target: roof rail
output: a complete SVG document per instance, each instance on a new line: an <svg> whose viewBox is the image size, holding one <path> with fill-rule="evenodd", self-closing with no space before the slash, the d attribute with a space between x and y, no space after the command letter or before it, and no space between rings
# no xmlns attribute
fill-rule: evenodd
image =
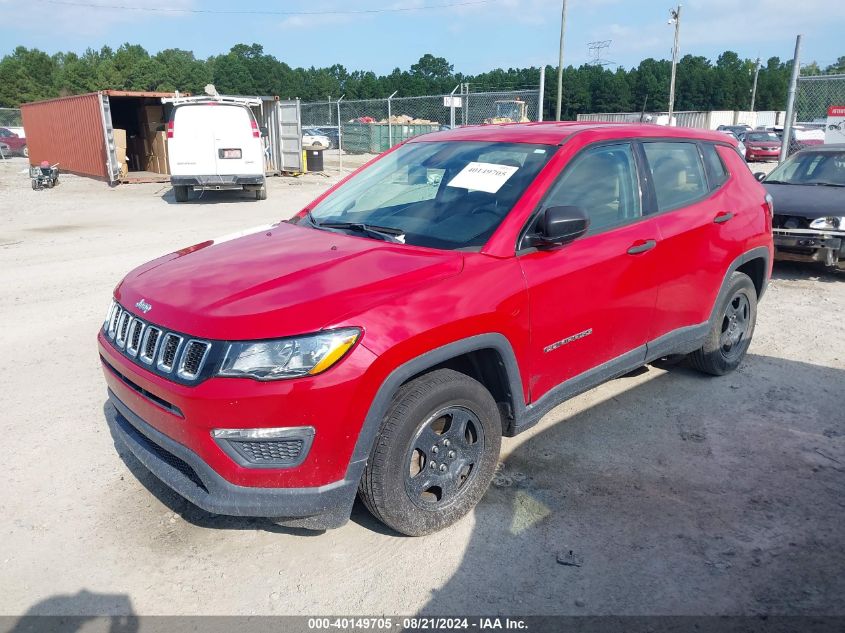
<svg viewBox="0 0 845 633"><path fill-rule="evenodd" d="M180 96L178 94L173 97L161 97L161 103L166 104L181 105L195 103L207 103L211 102L225 104L233 104L249 106L260 106L262 103L260 99L253 97L243 97L220 95Z"/></svg>

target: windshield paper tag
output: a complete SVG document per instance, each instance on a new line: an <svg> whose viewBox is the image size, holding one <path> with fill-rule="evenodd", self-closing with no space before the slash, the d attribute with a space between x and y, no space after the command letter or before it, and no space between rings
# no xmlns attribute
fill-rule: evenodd
<svg viewBox="0 0 845 633"><path fill-rule="evenodd" d="M496 193L511 176L518 171L519 167L480 162L471 162L450 181L447 186L491 193Z"/></svg>

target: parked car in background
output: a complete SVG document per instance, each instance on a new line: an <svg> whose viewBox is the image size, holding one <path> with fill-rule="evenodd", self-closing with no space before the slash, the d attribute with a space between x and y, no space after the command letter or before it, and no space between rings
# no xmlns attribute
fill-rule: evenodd
<svg viewBox="0 0 845 633"><path fill-rule="evenodd" d="M830 267L845 269L845 144L816 146L799 151L765 177L762 173L754 174L763 184L774 200L773 230L776 258L797 261L819 261Z"/></svg>
<svg viewBox="0 0 845 633"><path fill-rule="evenodd" d="M781 147L781 140L776 133L769 131L752 130L741 134L740 139L745 144L745 156L747 161L762 161L777 160L779 156Z"/></svg>
<svg viewBox="0 0 845 633"><path fill-rule="evenodd" d="M357 493L376 518L400 533L419 536L445 528L467 514L484 495L499 462L501 438L523 433L564 400L670 354L688 354L693 367L707 374L724 375L739 367L753 337L757 307L772 270L771 200L723 133L639 124L537 123L469 127L417 136L387 152L304 207L294 218L234 239L203 242L140 266L118 284L97 341L109 397L105 415L119 450L129 449L158 479L203 509L220 514L267 517L286 525L325 529L347 522Z"/></svg>
<svg viewBox="0 0 845 633"><path fill-rule="evenodd" d="M304 149L328 149L332 147L331 139L322 130L315 128L303 128L302 144Z"/></svg>
<svg viewBox="0 0 845 633"><path fill-rule="evenodd" d="M262 135L267 131L260 128L250 106L254 104L248 99L231 97L210 96L206 97L182 97L166 100L174 105L166 128L168 156L172 183L176 202L188 201L190 191L235 190L254 191L257 200L265 200L267 195Z"/></svg>
<svg viewBox="0 0 845 633"><path fill-rule="evenodd" d="M751 126L743 124L737 125L720 125L716 128L718 132L719 131L726 131L731 133L738 138L742 134L750 130L751 130Z"/></svg>
<svg viewBox="0 0 845 633"><path fill-rule="evenodd" d="M20 136L16 133L5 127L0 127L0 142L4 143L9 148L3 152L7 154L9 153L17 155L28 157L28 150L26 142L26 138Z"/></svg>
<svg viewBox="0 0 845 633"><path fill-rule="evenodd" d="M729 136L735 140L737 144L737 149L744 159L745 158L746 152L746 148L742 140L740 139L738 134L730 130L718 130Z"/></svg>

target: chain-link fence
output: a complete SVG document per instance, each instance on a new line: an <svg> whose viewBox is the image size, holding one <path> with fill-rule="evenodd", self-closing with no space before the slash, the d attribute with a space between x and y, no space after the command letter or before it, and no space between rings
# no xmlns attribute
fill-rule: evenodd
<svg viewBox="0 0 845 633"><path fill-rule="evenodd" d="M789 154L807 146L825 142L827 121L830 108L836 106L845 106L845 74L799 76L796 91L794 124L789 147Z"/></svg>
<svg viewBox="0 0 845 633"><path fill-rule="evenodd" d="M0 108L0 127L22 127L21 110L16 108Z"/></svg>
<svg viewBox="0 0 845 633"><path fill-rule="evenodd" d="M337 159L337 168L343 169L343 159L351 155L365 158L385 151L396 144L414 136L465 125L501 122L524 122L541 120L542 96L539 89L531 90L484 92L471 92L457 89L453 94L404 97L394 95L384 99L322 101L301 104L301 118L303 130L307 132L313 129L329 137L332 149L330 161ZM348 167L360 163L360 159L347 159Z"/></svg>

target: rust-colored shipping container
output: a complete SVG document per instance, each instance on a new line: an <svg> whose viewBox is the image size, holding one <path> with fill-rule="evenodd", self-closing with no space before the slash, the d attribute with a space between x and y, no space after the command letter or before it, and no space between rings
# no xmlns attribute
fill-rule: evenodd
<svg viewBox="0 0 845 633"><path fill-rule="evenodd" d="M142 148L149 136L154 136L157 124L166 120L166 110L161 103L161 98L175 96L167 92L138 92L108 90L83 95L64 97L21 105L23 124L26 131L30 163L36 165L43 161L58 163L60 171L98 178L109 182L156 179L165 181L170 179L167 175L147 172L146 157L141 149L133 157L134 165L126 155L126 147L119 149L114 130L121 130L120 138L125 144L127 136L137 141L134 145ZM151 108L160 114L151 123L147 111Z"/></svg>

